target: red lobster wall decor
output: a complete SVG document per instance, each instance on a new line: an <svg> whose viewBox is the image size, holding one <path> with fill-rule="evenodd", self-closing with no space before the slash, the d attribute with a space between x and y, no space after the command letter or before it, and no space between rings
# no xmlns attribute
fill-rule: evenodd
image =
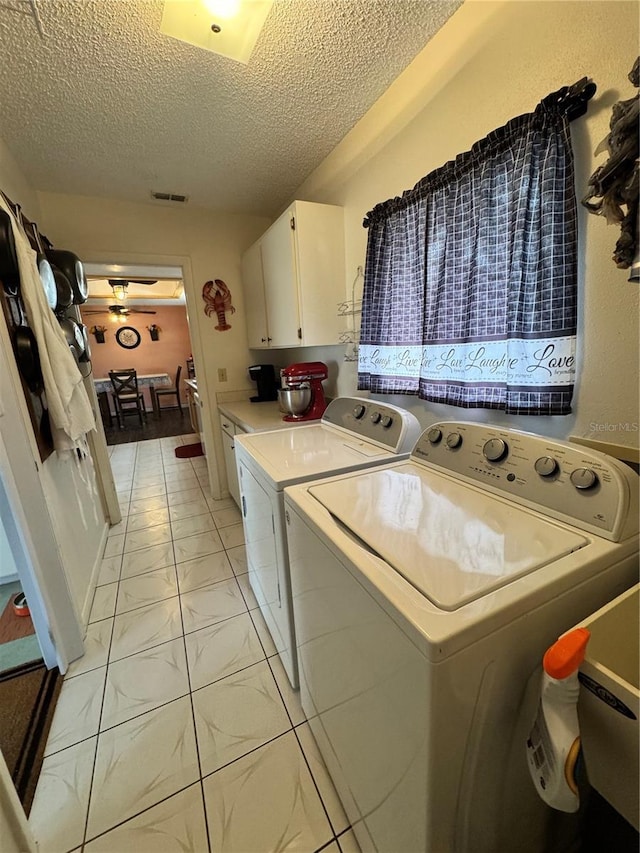
<svg viewBox="0 0 640 853"><path fill-rule="evenodd" d="M232 314L236 312L231 301L231 294L225 282L219 279L213 281L209 281L204 284L202 292L202 297L206 304L204 310L206 315L209 316L215 312L219 324L215 326L215 330L224 331L232 328L226 321L226 317L225 312L230 311Z"/></svg>

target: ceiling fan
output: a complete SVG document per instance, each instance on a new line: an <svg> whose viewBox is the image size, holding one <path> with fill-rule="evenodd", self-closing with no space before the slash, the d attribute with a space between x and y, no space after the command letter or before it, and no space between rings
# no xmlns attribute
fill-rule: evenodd
<svg viewBox="0 0 640 853"><path fill-rule="evenodd" d="M152 310L130 307L125 304L127 297L128 284L152 285L157 283L157 280L146 279L142 280L108 279L109 284L112 288L114 297L121 302L114 304L108 306L108 311L118 317L122 316L125 317L131 313L150 314L156 314L156 311ZM105 308L104 309L88 310L83 313L90 314L104 313Z"/></svg>
<svg viewBox="0 0 640 853"><path fill-rule="evenodd" d="M109 305L108 308L101 308L94 310L83 310L82 314L104 314L107 310L116 316L127 316L134 313L143 314L151 314L155 315L157 313L155 310L151 310L129 307L125 305L117 304Z"/></svg>

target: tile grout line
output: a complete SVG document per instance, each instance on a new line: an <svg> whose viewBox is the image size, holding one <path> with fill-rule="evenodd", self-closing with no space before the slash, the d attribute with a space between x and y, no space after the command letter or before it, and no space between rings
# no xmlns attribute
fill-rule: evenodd
<svg viewBox="0 0 640 853"><path fill-rule="evenodd" d="M93 795L93 788L95 780L96 766L98 762L98 749L100 742L100 724L102 721L102 715L104 711L104 700L107 687L107 677L109 673L109 667L111 656L111 645L113 641L113 633L115 629L116 620L114 615L109 636L109 642L107 650L107 662L105 668L104 684L102 690L102 700L100 704L100 713L98 719L98 730L96 733L96 747L93 756L93 763L91 769L91 778L89 782L89 795L87 798L87 809L84 818L84 826L80 848L81 853L82 853L87 842L87 835L89 828L89 813L91 809L91 803ZM121 553L120 558L120 571L118 577L118 590L116 590L116 601L120 586L120 576L122 572L123 555ZM138 454L137 443L133 461L132 467L135 472L136 458ZM129 515L127 512L127 524L128 526Z"/></svg>
<svg viewBox="0 0 640 853"><path fill-rule="evenodd" d="M210 849L210 845L208 825L202 782L202 769L195 717L195 709L193 703L193 693L190 670L189 668L184 619L182 609L181 592L177 568L178 563L174 545L175 540L173 534L173 524L174 520L171 516L170 507L168 507L169 521L171 533L171 542L174 555L174 570L176 575L176 579L180 609L180 616L182 628L182 637L185 656L187 678L189 689L189 696L192 714L192 718L194 729L194 735L198 764L199 777L205 822L207 834L207 841ZM198 489L202 498L206 502L204 491L199 481L197 486L189 486L189 489ZM188 466L191 473L198 479L194 468L189 459ZM167 467L164 463L164 456L163 458L163 468L165 476L165 486L166 482ZM186 463L181 466L174 467L187 467ZM175 447L174 449L174 459L175 457ZM186 491L186 489L177 491Z"/></svg>
<svg viewBox="0 0 640 853"><path fill-rule="evenodd" d="M182 609L182 603L179 596L180 615L182 630L182 636L185 658L186 672L189 691L189 699L191 710L198 769L200 791L207 841L208 853L212 853L208 819L204 789L201 755L196 722L191 675L190 671L185 629L184 620ZM174 563L176 574L176 581L179 589L179 579L177 573L177 564Z"/></svg>
<svg viewBox="0 0 640 853"><path fill-rule="evenodd" d="M181 636L185 658L186 673L185 671L189 698L191 708L192 722L194 732L199 779L197 780L200 785L200 789L203 813L205 824L205 830L207 834L207 842L209 853L211 853L211 841L210 837L209 826L204 788L204 780L211 777L216 773L248 755L277 740L292 731L293 731L296 738L296 742L302 754L309 773L313 782L316 793L319 799L328 822L333 837L320 847L316 848L318 852L327 848L335 842L337 846L341 849L341 847L326 806L321 794L315 778L311 770L311 766L304 750L295 726L293 720L293 718L285 701L283 694L277 681L272 663L269 658L274 656L272 655L268 655L265 644L257 627L253 612L256 608L250 609L250 602L241 585L238 578L243 575L248 577L248 565L245 572L236 573L235 564L231 559L229 553L229 549L225 545L220 534L221 530L225 527L218 527L214 514L215 511L212 507L207 496L207 491L211 492L204 486L202 481L198 475L200 472L195 468L190 460L177 468L182 468L187 476L195 475L198 485L196 486L188 486L183 489L177 489L173 494L177 493L179 491L193 490L198 489L201 497L203 497L207 505L207 509L206 512L199 513L195 516L186 516L186 519L198 517L200 515L206 515L210 516L214 526L212 531L203 531L203 533L210 532L216 532L220 538L222 548L218 551L213 552L209 555L201 555L177 562L176 549L175 544L182 540L174 538L174 525L178 522L185 520L181 519L172 520L170 514L170 508L168 504L168 495L173 493L167 492L167 487L166 480L169 475L166 470L165 463L173 458L168 453L166 457L162 452L158 461L161 463L163 471L164 483L165 489L164 496L167 501L167 509L169 517L168 521L171 537L168 543L159 543L162 544L171 544L171 550L173 554L173 563L171 563L167 566L161 566L159 569L155 566L137 574L128 576L125 579L122 575L124 568L124 559L127 554L134 554L154 546L143 546L142 548L126 552L124 550L124 539L123 542L123 550L120 554L112 555L119 558L120 562L117 579L114 581L110 581L109 584L103 584L104 587L110 584L117 584L116 593L116 604L113 609L117 608L117 603L119 599L119 595L121 590L121 584L123 581L141 577L144 575L157 570L158 571L172 567L176 583L177 594L176 596L170 595L169 598L163 598L142 604L129 610L124 611L121 613L114 613L112 617L105 617L108 618L112 618L113 620L109 636L107 656L107 661L105 669L105 679L103 687L98 726L98 731L96 735L96 746L91 774L91 779L89 789L89 794L86 811L83 838L81 845L81 849L84 850L86 844L90 843L96 838L100 837L112 831L119 826L122 826L141 814L157 806L189 788L196 783L191 783L163 798L157 802L138 812L134 815L131 815L124 820L117 823L97 835L90 838L88 833L89 817L92 804L92 799L98 794L94 788L96 780L95 776L96 772L98 753L98 749L100 737L105 733L100 730L105 716L105 708L106 692L109 673L112 666L131 657L169 643L181 638L180 637L176 637L165 640L152 646L148 649L144 649L132 652L117 660L111 660L111 653L113 649L115 630L115 620L117 616L124 616L128 614L133 613L145 607L152 606L155 604L160 604L169 599L178 598L178 605L180 609L180 623L182 631ZM195 633L199 630L203 630L212 626L221 624L230 620L242 614L234 614L233 616L229 616L207 625L202 626L202 628L197 628L187 633L185 629L185 624L182 606L182 595L193 592L197 592L208 587L215 587L216 585L230 581L233 577L235 581L235 587L240 593L240 599L244 604L245 611L242 611L249 615L250 622L258 639L258 642L264 656L263 660L267 662L272 677L274 681L280 698L290 725L290 726L286 731L282 732L259 746L236 758L203 777L202 768L202 761L200 753L200 745L198 739L194 699L194 693L193 684L189 667L189 660L187 650L187 637ZM221 580L214 580L213 583L206 583L201 586L197 586L191 590L187 590L183 593L180 587L178 576L179 577L178 568L181 563L184 563L204 557L209 557L215 554L221 554L224 553L227 564L232 573L232 575L228 578L224 578ZM131 494L133 491L133 483L135 482L136 470L138 462L144 460L145 467L150 460L150 457L147 457L146 454L142 453L139 445L145 442L136 442L135 460L132 466L133 474L132 487L129 491L129 500L126 502L130 505L132 501ZM178 699L185 698L187 694L164 702L156 708L153 708L129 719L135 719L143 715L152 711L156 711L160 708L165 707ZM126 520L126 524L124 530L125 539L129 532L138 532L136 531L129 531L129 525L131 516L141 514L139 513L130 514L128 511L123 520ZM226 677L233 675L247 668L242 666L240 670L236 670L232 673L227 673L223 676L214 680L211 684L215 684ZM228 509L230 510L234 508L234 506L229 504L227 506L219 507L220 511ZM104 730L109 732L122 723L117 723ZM148 527L139 528L139 530L150 530L159 525L152 525ZM235 549L244 544L241 542L236 545L229 546L231 550ZM180 537L185 539L191 536L198 536L202 534L188 534L190 536ZM171 480L176 475L176 471L171 471ZM237 522L233 522L224 526L230 527ZM201 690L211 685L207 684L200 688ZM153 500L153 498L158 496L150 496L147 500ZM96 620L98 621L90 624L97 624L103 620ZM300 724L306 723L309 721L304 720ZM349 827L342 832L344 833L348 831ZM144 498L141 498L137 501L144 501ZM130 720L125 720L121 722L127 722ZM180 506L180 504L175 504L175 506ZM142 510L143 512L152 510ZM163 448L162 443L159 447ZM87 672L94 671L92 670L87 670ZM128 505L126 509L130 509ZM156 441L163 441L161 440L153 440ZM145 488L142 486L138 488ZM241 564L239 568L243 567ZM161 522L162 524L166 522Z"/></svg>
<svg viewBox="0 0 640 853"><path fill-rule="evenodd" d="M309 724L305 714L305 720L296 725L294 722L277 680L269 657L267 661L274 680L287 714L291 723L292 729L307 768L331 830L333 837L322 849L333 841L337 839L336 830L330 817L328 809L325 803L303 746L298 733L296 730L300 725ZM288 678L286 671L283 666L285 678ZM312 737L313 735L309 726L309 731Z"/></svg>
<svg viewBox="0 0 640 853"><path fill-rule="evenodd" d="M100 728L104 707L104 703L107 685L107 680L109 669L111 644L115 627L115 617L111 627L107 655L107 662L105 668L105 678L103 686L100 710L98 721L98 729L95 736L96 737L95 752L94 752L86 811L82 839L80 847L81 851L84 851L88 829L89 817L92 801L93 789L97 762L100 733Z"/></svg>
<svg viewBox="0 0 640 853"><path fill-rule="evenodd" d="M111 665L117 661L111 661L111 651L113 639L113 634L115 630L115 621L116 615L114 612L113 621L109 643L109 647L108 651L104 685L99 718L98 723L98 731L96 737L96 749L94 757L91 780L89 788L89 796L87 806L87 811L85 817L85 824L82 844L81 845L81 849L83 852L86 842L87 844L87 839L89 816L91 805L91 800L93 792L93 786L95 778L95 770L97 761L99 740L101 733L101 727L104 711L104 704L106 693L108 675ZM117 582L118 588L116 592L116 603L117 601L120 588L122 568L124 560L124 551L121 555L120 575ZM124 821L111 827L103 833L100 833L96 838L110 831L120 824L127 822ZM184 628L182 620L182 614L180 614L181 622L183 629L183 641L184 639ZM116 727L115 725L104 730L108 731ZM173 565L174 573L176 572L175 561ZM134 815L126 819L129 820L136 816ZM195 721L194 723L194 737L195 735ZM187 669L187 678L189 678L188 673L188 666ZM159 707L169 704L168 702ZM186 657L186 646L185 648L185 659ZM176 576L176 586L177 584L177 574ZM135 471L135 462L134 464L134 473ZM196 739L196 745L197 743L197 737Z"/></svg>
<svg viewBox="0 0 640 853"><path fill-rule="evenodd" d="M91 809L96 768L98 756L98 750L100 742L100 728L102 720L109 670L111 650L113 639L113 635L115 628L115 615L114 615L110 633L107 654L107 660L105 670L105 676L99 717L98 722L98 730L96 734L96 744L93 761L88 795L83 834L81 845L81 853L84 849L87 839L89 816ZM120 579L123 562L123 555L121 555L120 569L118 583L118 588L116 591L116 602L118 596ZM137 443L132 466L134 473L138 452ZM127 514L127 526L128 524L128 512Z"/></svg>

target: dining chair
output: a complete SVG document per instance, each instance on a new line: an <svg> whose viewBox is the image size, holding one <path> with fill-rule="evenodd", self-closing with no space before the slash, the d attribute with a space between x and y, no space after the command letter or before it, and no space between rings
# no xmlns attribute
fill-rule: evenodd
<svg viewBox="0 0 640 853"><path fill-rule="evenodd" d="M146 413L143 395L138 386L136 370L134 368L109 371L109 376L112 386L112 396L119 427L124 428L124 415L131 412L137 413L141 426L143 422L143 416L146 420Z"/></svg>
<svg viewBox="0 0 640 853"><path fill-rule="evenodd" d="M160 388L156 389L152 388L152 400L154 409L160 418L161 414L160 397L165 396L175 396L177 401L177 405L180 411L180 415L183 416L183 411L180 396L180 380L182 368L182 365L179 365L176 370L175 381L173 386L169 388Z"/></svg>

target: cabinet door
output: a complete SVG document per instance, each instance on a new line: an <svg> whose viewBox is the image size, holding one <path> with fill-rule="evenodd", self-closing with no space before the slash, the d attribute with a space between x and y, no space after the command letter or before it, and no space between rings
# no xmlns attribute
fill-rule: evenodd
<svg viewBox="0 0 640 853"><path fill-rule="evenodd" d="M266 490L240 458L239 471L241 483L243 520L249 581L276 648L279 653L290 645L281 628L283 624L282 613L287 610L287 599L282 593L279 577L278 552L276 541L276 510L271 499L277 500L277 494Z"/></svg>
<svg viewBox="0 0 640 853"><path fill-rule="evenodd" d="M187 386L186 391L188 408L191 426L194 433L200 433L198 419L197 404L194 398L194 392L191 387Z"/></svg>
<svg viewBox="0 0 640 853"><path fill-rule="evenodd" d="M268 348L269 340L265 300L261 248L260 242L257 242L246 251L242 258L242 276L247 330L248 346L255 349Z"/></svg>
<svg viewBox="0 0 640 853"><path fill-rule="evenodd" d="M299 330L299 317L295 242L295 234L291 227L291 214L288 210L270 227L261 240L263 277L270 343L271 347L287 347L300 345Z"/></svg>
<svg viewBox="0 0 640 853"><path fill-rule="evenodd" d="M222 438L223 448L229 493L239 507L240 505L240 499L239 486L236 465L234 442L234 438L225 432L222 432Z"/></svg>
<svg viewBox="0 0 640 853"><path fill-rule="evenodd" d="M341 333L344 329L343 319L338 316L338 305L345 300L345 273L344 220L342 208L336 206L297 201L293 206L296 224L296 259L299 290L299 315L302 332L301 346L335 345L339 343Z"/></svg>

